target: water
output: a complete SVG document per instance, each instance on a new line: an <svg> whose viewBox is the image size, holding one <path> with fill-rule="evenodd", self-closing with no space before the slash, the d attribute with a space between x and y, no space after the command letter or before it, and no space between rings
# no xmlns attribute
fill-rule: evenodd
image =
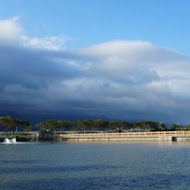
<svg viewBox="0 0 190 190"><path fill-rule="evenodd" d="M125 189L134 190L150 190L161 189L182 190L190 188L190 144L183 145L175 144L166 144L162 145L158 144L122 143L83 143L79 144L75 143L30 143L26 144L0 144L0 190L7 190L73 190L71 189L84 190L94 189L101 190L121 190Z"/></svg>

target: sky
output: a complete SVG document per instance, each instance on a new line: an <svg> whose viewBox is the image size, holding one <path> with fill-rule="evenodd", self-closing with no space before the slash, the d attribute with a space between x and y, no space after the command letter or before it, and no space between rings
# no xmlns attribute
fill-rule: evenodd
<svg viewBox="0 0 190 190"><path fill-rule="evenodd" d="M190 123L190 88L190 54L189 39L190 28L188 24L190 16L189 8L190 4L189 0L161 0L157 1L147 0L98 0L94 1L88 0L49 0L43 1L35 0L31 1L19 0L0 0L0 114L13 116L31 120L35 122L45 119L69 119L69 120L102 118L106 120L124 120L128 121L151 120L168 123L177 123L186 124Z"/></svg>

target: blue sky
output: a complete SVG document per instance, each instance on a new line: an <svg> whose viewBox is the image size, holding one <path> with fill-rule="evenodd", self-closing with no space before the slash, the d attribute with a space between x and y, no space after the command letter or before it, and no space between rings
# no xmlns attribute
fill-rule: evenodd
<svg viewBox="0 0 190 190"><path fill-rule="evenodd" d="M0 0L0 114L16 116L27 119L31 118L36 121L43 119L90 119L101 118L109 120L125 120L129 121L146 120L151 120L169 123L178 122L184 124L190 123L190 89L190 61L189 48L190 40L189 35L190 1L186 0L114 0L64 0L34 0L30 1L22 0Z"/></svg>
<svg viewBox="0 0 190 190"><path fill-rule="evenodd" d="M189 53L189 48L190 40L189 35L190 31L189 22L190 14L189 10L190 2L187 0L159 0L155 1L151 0L97 0L93 1L89 0L47 0L43 1L35 0L31 1L21 0L0 0L0 18L7 18L15 16L20 16L20 21L29 36L46 36L65 35L72 39L72 40L67 43L67 47L70 48L85 47L89 45L114 40L136 40L149 41L156 45L168 47L178 50L185 53Z"/></svg>

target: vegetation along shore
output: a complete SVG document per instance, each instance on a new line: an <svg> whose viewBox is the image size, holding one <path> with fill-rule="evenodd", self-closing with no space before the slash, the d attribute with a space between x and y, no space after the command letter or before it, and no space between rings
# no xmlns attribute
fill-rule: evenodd
<svg viewBox="0 0 190 190"><path fill-rule="evenodd" d="M96 133L100 132L111 133L139 132L144 132L167 131L190 131L190 125L184 126L174 123L170 127L166 127L165 123L160 122L150 121L140 121L136 122L118 121L106 121L102 119L70 121L66 120L47 120L37 123L32 126L28 120L22 120L8 116L0 116L0 142L6 137L10 137L11 138L15 137L21 141L30 141L36 139L36 133L34 132L39 132L48 131L55 134L60 133Z"/></svg>
<svg viewBox="0 0 190 190"><path fill-rule="evenodd" d="M166 126L163 122L147 121L128 122L126 121L106 121L102 119L96 119L72 121L64 120L46 120L38 123L32 126L28 120L20 120L16 118L14 118L10 116L0 116L0 131L4 131L5 133L10 134L11 131L13 136L16 131L28 132L33 131L41 131L48 130L53 132L56 131L63 131L94 132L98 131L115 132L130 132L149 131L168 131L166 130L173 131L179 131L190 130L190 124L186 126L180 125L176 123L172 123L170 127L166 127Z"/></svg>

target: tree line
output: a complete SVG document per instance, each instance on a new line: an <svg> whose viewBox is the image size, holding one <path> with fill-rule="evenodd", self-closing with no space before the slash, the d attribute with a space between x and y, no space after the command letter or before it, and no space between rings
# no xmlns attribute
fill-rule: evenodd
<svg viewBox="0 0 190 190"><path fill-rule="evenodd" d="M163 122L147 121L130 122L124 121L106 121L102 119L97 119L93 120L79 120L75 122L71 121L63 120L49 120L43 121L34 125L34 128L41 131L45 130L56 131L76 131L91 132L102 131L119 132L132 131L130 132L139 131L167 131L165 130L173 131L186 130L190 130L190 124L186 126L184 126L174 123L168 128L166 126Z"/></svg>
<svg viewBox="0 0 190 190"><path fill-rule="evenodd" d="M31 131L32 129L30 125L30 122L26 120L20 120L16 118L14 118L10 116L0 116L0 125L2 129L5 133L7 133L11 131L13 134L14 136L15 131Z"/></svg>
<svg viewBox="0 0 190 190"><path fill-rule="evenodd" d="M110 132L141 131L158 131L173 130L171 131L180 130L190 130L190 125L184 126L177 124L172 124L168 129L165 124L161 122L147 121L130 122L124 121L106 121L102 119L88 120L69 121L67 120L46 120L38 123L33 126L31 126L29 121L25 120L21 120L14 118L10 116L1 116L0 119L0 125L2 130L6 132L10 132L11 131L14 135L15 131L21 131L28 132L33 130L42 131L48 130L51 131L73 131L90 132L105 131Z"/></svg>

